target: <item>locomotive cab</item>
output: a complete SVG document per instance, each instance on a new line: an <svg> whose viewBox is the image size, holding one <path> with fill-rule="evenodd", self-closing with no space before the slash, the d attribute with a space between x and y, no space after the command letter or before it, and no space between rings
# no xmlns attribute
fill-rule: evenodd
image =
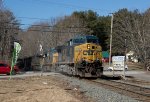
<svg viewBox="0 0 150 102"><path fill-rule="evenodd" d="M76 46L75 46L74 50L75 48L74 57L74 62L79 75L85 77L83 76L89 77L87 76L92 77L99 77L101 76L103 72L102 61L102 49L100 45L98 43L98 39L94 36L89 36L91 37L87 37L86 42L87 43L80 44Z"/></svg>

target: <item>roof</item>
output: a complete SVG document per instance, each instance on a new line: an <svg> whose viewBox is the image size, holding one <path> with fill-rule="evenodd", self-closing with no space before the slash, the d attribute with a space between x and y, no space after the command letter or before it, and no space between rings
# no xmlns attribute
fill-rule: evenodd
<svg viewBox="0 0 150 102"><path fill-rule="evenodd" d="M102 57L105 58L109 58L109 52L107 51L102 51Z"/></svg>

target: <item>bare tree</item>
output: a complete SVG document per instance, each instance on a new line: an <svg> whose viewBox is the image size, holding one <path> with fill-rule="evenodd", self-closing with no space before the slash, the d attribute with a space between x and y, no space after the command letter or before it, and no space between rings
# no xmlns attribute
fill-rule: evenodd
<svg viewBox="0 0 150 102"><path fill-rule="evenodd" d="M125 49L125 40L123 39L127 39L127 42L128 50L131 50L135 52L135 56L137 56L137 57L140 61L144 63L146 60L146 59L150 57L150 44L149 46L150 40L149 42L150 37L150 33L149 29L150 25L150 12L149 8L145 13L142 14L137 11L139 10L132 11L128 11L127 9L123 9L121 10L115 14L114 29L113 48L115 52L119 52L124 53Z"/></svg>
<svg viewBox="0 0 150 102"><path fill-rule="evenodd" d="M84 25L80 19L74 16L65 16L67 17L56 18L58 19L54 19L48 20L50 21L36 23L29 27L27 31L23 32L19 37L23 42L22 46L22 51L21 56L24 57L28 57L36 55L40 54L39 53L39 45L41 44L43 47L44 52L51 50L49 49L63 44L67 41L77 35L82 35L82 31L83 33L86 29L85 30Z"/></svg>
<svg viewBox="0 0 150 102"><path fill-rule="evenodd" d="M76 15L73 15L69 16L65 16L65 17L60 19L54 28L56 31L59 31L57 32L55 32L56 37L57 35L56 39L57 38L59 42L57 42L57 45L60 45L65 42L74 37L78 35L84 35L87 30L83 22L80 18L75 16Z"/></svg>
<svg viewBox="0 0 150 102"><path fill-rule="evenodd" d="M8 10L2 9L0 9L0 47L1 45L0 52L1 52L0 56L0 60L3 60L8 62L10 59L12 55L11 56L11 52L13 44L13 43L17 38L18 31L19 25L12 12Z"/></svg>
<svg viewBox="0 0 150 102"><path fill-rule="evenodd" d="M19 34L19 38L21 39L23 44L21 55L22 58L27 57L29 57L37 55L40 53L39 50L39 46L41 45L43 46L43 50L46 52L47 51L51 48L55 46L55 36L52 34L53 30L53 23L54 25L56 21L55 19L51 19L51 21L42 22L36 23L29 27L28 30L23 32Z"/></svg>

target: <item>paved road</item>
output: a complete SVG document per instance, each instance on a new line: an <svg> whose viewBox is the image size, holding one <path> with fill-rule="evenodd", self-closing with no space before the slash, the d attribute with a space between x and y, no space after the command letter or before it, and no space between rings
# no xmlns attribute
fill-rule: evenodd
<svg viewBox="0 0 150 102"><path fill-rule="evenodd" d="M125 76L132 76L136 78L136 79L148 81L150 82L150 72L142 71L125 71ZM114 71L114 75L118 76L119 75L124 75L124 72L122 71ZM105 76L109 75L113 75L113 71L104 71L104 75L107 75Z"/></svg>
<svg viewBox="0 0 150 102"><path fill-rule="evenodd" d="M150 72L138 71L126 71L125 74L127 76L132 76L138 79L143 80L150 81ZM31 71L27 72L21 73L14 75L12 75L11 78L22 78L30 76L41 76L41 73L40 71L37 72ZM44 76L51 75L55 75L60 73L49 72L45 72L43 73L42 74ZM113 75L113 71L109 72L111 71L104 71L104 75ZM115 70L114 75L123 75L123 71L116 71ZM0 80L2 78L7 79L8 78L9 80L10 76L6 75L0 75Z"/></svg>
<svg viewBox="0 0 150 102"><path fill-rule="evenodd" d="M27 71L29 72L24 72L14 75L12 75L11 74L11 78L22 78L32 76L42 76L55 75L60 73L49 72L45 72L41 73L40 71L36 72L32 71ZM6 77L6 79L9 78L10 78L10 76L8 75L2 75L1 73L0 78L0 79L3 78L5 79Z"/></svg>

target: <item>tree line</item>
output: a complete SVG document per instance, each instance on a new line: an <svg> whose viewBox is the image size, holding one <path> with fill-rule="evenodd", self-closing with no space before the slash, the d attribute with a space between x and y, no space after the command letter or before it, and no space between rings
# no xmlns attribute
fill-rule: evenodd
<svg viewBox="0 0 150 102"><path fill-rule="evenodd" d="M0 61L5 61L9 63L11 59L12 54L11 51L12 53L13 42L18 40L17 36L19 32L17 29L19 28L19 26L18 22L15 18L15 17L11 11L6 9L2 9L1 7L0 12Z"/></svg>
<svg viewBox="0 0 150 102"><path fill-rule="evenodd" d="M40 22L38 22L32 25L25 30L21 30L19 23L16 19L12 12L9 10L0 9L0 46L1 44L0 53L0 60L4 60L10 58L10 57L12 42L16 41L16 40L20 42L22 46L22 50L21 53L20 58L23 58L37 55L39 52L39 47L40 43L42 45L45 52L51 50L49 49L63 44L67 41L75 36L80 35L94 35L98 37L100 41L100 43L103 49L103 51L109 51L110 28L111 22L111 15L105 16L98 15L98 13L91 10L85 11L76 11L71 14L72 15L67 16L50 19L46 21ZM112 32L113 37L112 46L112 55L124 55L125 53L125 49L127 49L127 51L134 51L135 56L143 63L145 63L149 58L150 60L150 47L149 43L150 33L149 27L150 29L150 9L147 9L147 10L143 12L139 12L138 10L131 11L125 8L121 9L116 12L114 12L113 29L113 34Z"/></svg>
<svg viewBox="0 0 150 102"><path fill-rule="evenodd" d="M128 50L129 51L134 51L135 56L139 59L140 62L146 63L146 61L150 59L150 39L150 29L149 31L150 23L150 9L148 9L144 12L140 13L138 10L130 11L126 9L122 9L120 10L114 14L114 22L113 39L113 49L114 53L123 53L125 50L125 46ZM126 38L126 43L125 41Z"/></svg>

